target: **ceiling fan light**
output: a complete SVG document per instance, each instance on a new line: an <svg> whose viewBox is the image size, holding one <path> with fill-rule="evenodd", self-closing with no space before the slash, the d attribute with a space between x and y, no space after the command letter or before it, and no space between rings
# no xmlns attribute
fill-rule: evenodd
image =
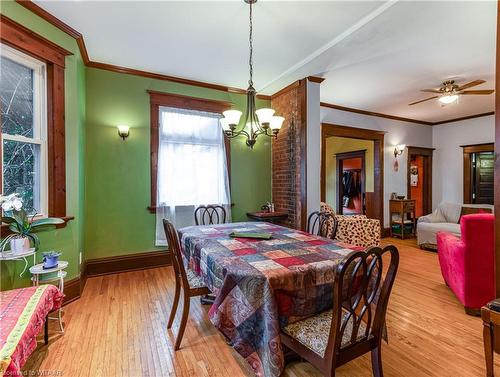
<svg viewBox="0 0 500 377"><path fill-rule="evenodd" d="M439 102L443 103L444 104L450 104L458 100L458 95L454 94L452 95L444 95L438 98Z"/></svg>

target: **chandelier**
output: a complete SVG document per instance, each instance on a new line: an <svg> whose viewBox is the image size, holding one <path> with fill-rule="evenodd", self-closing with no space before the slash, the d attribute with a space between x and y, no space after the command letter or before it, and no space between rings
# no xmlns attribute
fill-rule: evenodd
<svg viewBox="0 0 500 377"><path fill-rule="evenodd" d="M249 85L246 92L247 96L247 104L245 116L245 120L241 129L237 130L242 113L237 110L228 110L223 112L224 118L219 119L225 134L229 138L233 138L242 135L246 137L246 144L252 149L258 136L263 135L270 137L277 137L279 131L284 121L284 117L274 115L275 109L267 108L256 109L256 91L253 85L253 23L252 6L258 0L244 0L249 6L249 71L250 77L248 81Z"/></svg>

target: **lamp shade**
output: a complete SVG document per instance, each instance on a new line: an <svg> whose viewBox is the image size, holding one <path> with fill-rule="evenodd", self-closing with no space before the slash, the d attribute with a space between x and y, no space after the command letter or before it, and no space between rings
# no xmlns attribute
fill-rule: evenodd
<svg viewBox="0 0 500 377"><path fill-rule="evenodd" d="M280 116L273 116L271 119L270 124L270 128L273 130L277 130L281 129L283 123L285 119L284 117Z"/></svg>
<svg viewBox="0 0 500 377"><path fill-rule="evenodd" d="M230 125L238 125L242 114L243 113L237 110L228 110L223 112L224 117L227 119L227 123Z"/></svg>
<svg viewBox="0 0 500 377"><path fill-rule="evenodd" d="M255 111L256 114L260 123L262 124L265 123L269 124L275 112L275 110L268 108L263 108Z"/></svg>
<svg viewBox="0 0 500 377"><path fill-rule="evenodd" d="M229 131L230 129L229 124L227 118L221 118L220 121L220 123L224 131Z"/></svg>

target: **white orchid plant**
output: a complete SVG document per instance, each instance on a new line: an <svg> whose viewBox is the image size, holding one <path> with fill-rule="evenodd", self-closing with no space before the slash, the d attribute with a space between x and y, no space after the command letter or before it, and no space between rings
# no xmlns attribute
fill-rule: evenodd
<svg viewBox="0 0 500 377"><path fill-rule="evenodd" d="M34 219L37 215L36 213L30 218L24 209L22 200L17 192L6 196L0 195L0 203L3 214L1 218L1 222L7 224L11 233L0 240L0 251L4 250L8 242L13 238L28 238L31 242L32 240L35 250L38 250L40 242L38 236L34 233L54 229L56 225L64 223L64 220L59 218L46 218Z"/></svg>

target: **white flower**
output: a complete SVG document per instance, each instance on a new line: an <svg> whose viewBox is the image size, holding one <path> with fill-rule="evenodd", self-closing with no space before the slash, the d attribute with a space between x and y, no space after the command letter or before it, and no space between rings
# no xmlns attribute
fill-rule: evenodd
<svg viewBox="0 0 500 377"><path fill-rule="evenodd" d="M22 202L19 198L15 198L12 202L12 205L16 211L20 211L22 207Z"/></svg>
<svg viewBox="0 0 500 377"><path fill-rule="evenodd" d="M2 203L2 207L3 211L11 211L13 207L12 203L9 201L5 201Z"/></svg>
<svg viewBox="0 0 500 377"><path fill-rule="evenodd" d="M20 211L22 207L22 200L17 193L15 193L5 196L0 196L0 201L3 211L9 211L13 210Z"/></svg>

